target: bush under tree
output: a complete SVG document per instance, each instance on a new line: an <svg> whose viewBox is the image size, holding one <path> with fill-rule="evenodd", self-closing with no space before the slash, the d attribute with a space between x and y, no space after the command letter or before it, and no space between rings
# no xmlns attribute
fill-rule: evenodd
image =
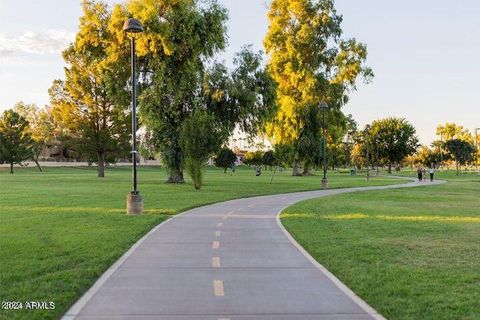
<svg viewBox="0 0 480 320"><path fill-rule="evenodd" d="M187 172L192 179L193 185L197 190L201 188L203 180L202 177L202 168L205 162L217 151L225 137L223 136L223 132L215 127L215 117L205 111L199 110L195 110L190 117L183 122L180 138L180 143L185 159L185 165Z"/></svg>

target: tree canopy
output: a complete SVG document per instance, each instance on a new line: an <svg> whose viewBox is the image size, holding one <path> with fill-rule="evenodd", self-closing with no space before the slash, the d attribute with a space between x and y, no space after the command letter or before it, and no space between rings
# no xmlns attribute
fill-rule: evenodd
<svg viewBox="0 0 480 320"><path fill-rule="evenodd" d="M346 127L346 119L340 109L348 100L349 93L356 88L355 84L359 77L367 81L373 77L372 70L365 65L367 50L365 45L353 39L342 39L342 16L337 13L332 0L273 0L270 4L268 16L270 23L268 31L264 41L264 45L269 56L268 69L278 85L277 92L277 102L279 109L274 119L268 126L267 131L276 143L286 143L295 144L296 162L304 160L307 168L318 156L315 148L306 145L318 146L318 132L306 132L310 130L319 130L318 126L309 125L315 115L315 109L322 101L327 102L330 107L328 114L329 141L337 144L343 135L339 132Z"/></svg>
<svg viewBox="0 0 480 320"><path fill-rule="evenodd" d="M170 173L168 182L183 182L184 151L179 140L180 132L183 124L195 110L203 110L213 117L214 125L229 135L237 125L246 133L255 133L263 128L263 124L273 113L275 98L274 82L262 66L261 53L254 53L247 46L234 58L234 70L230 71L225 65L214 61L215 55L225 49L227 41L226 30L227 13L226 9L213 0L203 1L189 0L173 1L159 0L155 1L131 0L123 5L115 5L109 29L114 33L116 41L113 47L111 56L113 60L121 61L125 55L125 35L121 30L124 20L133 15L143 23L145 32L140 35L137 40L140 86L139 105L141 122L152 132L152 137L161 154L163 161Z"/></svg>
<svg viewBox="0 0 480 320"><path fill-rule="evenodd" d="M404 159L406 157L414 153L418 146L418 139L415 128L406 119L389 117L389 118L373 121L368 131L367 138L367 142L369 146L373 146L372 151L378 154L379 160L388 166L388 172L391 173L391 169L394 164L399 165Z"/></svg>

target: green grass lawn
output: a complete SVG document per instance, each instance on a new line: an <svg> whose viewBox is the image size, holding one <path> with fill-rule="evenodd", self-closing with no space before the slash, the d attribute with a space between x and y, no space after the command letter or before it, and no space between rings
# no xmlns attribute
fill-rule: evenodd
<svg viewBox="0 0 480 320"><path fill-rule="evenodd" d="M378 311L389 319L480 319L480 175L462 175L457 178L453 172L439 173L435 177L449 180L447 184L407 189L361 192L315 199L298 203L286 209L281 216L282 223L297 241L317 260Z"/></svg>
<svg viewBox="0 0 480 320"><path fill-rule="evenodd" d="M156 225L165 220L168 216L193 207L234 198L286 192L319 189L321 176L291 177L291 172L278 173L270 185L271 172L267 171L260 177L255 177L254 171L239 167L234 176L215 168L207 169L203 190L195 191L191 185L165 185L165 172L159 168L141 167L139 171L139 189L144 197L146 214L142 216L125 216L126 196L131 187L131 168L108 168L104 179L97 178L95 168L45 168L42 174L34 168L17 169L11 176L6 168L0 170L0 301L53 301L57 307L52 311L1 311L4 318L12 319L57 319L93 284L95 280L137 240ZM351 177L346 174L331 173L330 177L330 188L397 183L402 181L376 177L367 183L362 175Z"/></svg>

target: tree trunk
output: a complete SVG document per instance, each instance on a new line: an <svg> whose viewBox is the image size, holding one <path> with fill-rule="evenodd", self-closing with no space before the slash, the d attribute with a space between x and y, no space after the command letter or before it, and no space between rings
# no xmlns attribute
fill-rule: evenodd
<svg viewBox="0 0 480 320"><path fill-rule="evenodd" d="M459 176L459 163L460 162L456 161L456 175Z"/></svg>
<svg viewBox="0 0 480 320"><path fill-rule="evenodd" d="M226 174L227 168L226 166L224 169L224 174Z"/></svg>
<svg viewBox="0 0 480 320"><path fill-rule="evenodd" d="M312 174L311 166L310 165L306 163L304 166L304 169L302 175L305 176L311 176Z"/></svg>
<svg viewBox="0 0 480 320"><path fill-rule="evenodd" d="M105 154L103 153L99 153L97 154L98 172L98 177L99 177L103 178L105 175Z"/></svg>
<svg viewBox="0 0 480 320"><path fill-rule="evenodd" d="M33 160L37 166L37 168L38 168L40 172L44 172L43 171L38 161L39 160L34 157Z"/></svg>
<svg viewBox="0 0 480 320"><path fill-rule="evenodd" d="M301 166L299 162L295 162L293 168L292 176L299 176L303 175L301 173Z"/></svg>
<svg viewBox="0 0 480 320"><path fill-rule="evenodd" d="M184 183L183 171L180 169L172 169L174 170L170 170L169 177L166 182L167 183Z"/></svg>
<svg viewBox="0 0 480 320"><path fill-rule="evenodd" d="M392 173L392 169L391 171L392 167L391 163L389 163L388 166L388 173L391 174Z"/></svg>
<svg viewBox="0 0 480 320"><path fill-rule="evenodd" d="M15 173L13 171L13 162L10 162L10 174L11 174Z"/></svg>

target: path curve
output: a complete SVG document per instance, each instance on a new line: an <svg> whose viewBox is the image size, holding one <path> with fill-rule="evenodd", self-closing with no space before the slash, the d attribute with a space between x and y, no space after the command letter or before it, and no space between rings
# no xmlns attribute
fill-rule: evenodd
<svg viewBox="0 0 480 320"><path fill-rule="evenodd" d="M141 239L101 276L97 281L71 308L64 316L63 320L79 319L166 320L228 320L266 319L273 320L318 319L332 320L355 319L360 320L384 318L359 298L334 276L312 258L288 233L280 223L279 214L285 208L299 201L330 195L361 191L411 187L438 184L444 181L429 183L412 182L396 185L309 191L232 200L189 210L170 219L157 226Z"/></svg>

